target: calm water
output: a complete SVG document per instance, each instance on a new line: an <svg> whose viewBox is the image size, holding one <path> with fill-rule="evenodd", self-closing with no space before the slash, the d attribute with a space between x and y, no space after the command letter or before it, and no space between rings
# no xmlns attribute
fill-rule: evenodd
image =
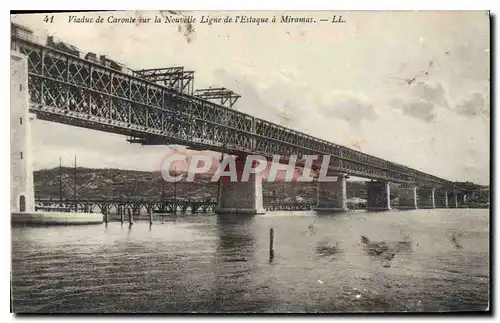
<svg viewBox="0 0 500 323"><path fill-rule="evenodd" d="M113 221L109 225L12 229L12 280L14 312L285 312L434 311L480 310L488 308L489 291L489 210L442 210L394 211L382 213L357 212L341 215L317 217L312 213L270 213L250 218L206 216L193 216L163 223L157 218L151 229L147 221L137 222L132 228ZM386 241L389 250L379 249L371 253L360 243L361 234L373 241ZM275 228L275 259L269 262L269 227Z"/></svg>

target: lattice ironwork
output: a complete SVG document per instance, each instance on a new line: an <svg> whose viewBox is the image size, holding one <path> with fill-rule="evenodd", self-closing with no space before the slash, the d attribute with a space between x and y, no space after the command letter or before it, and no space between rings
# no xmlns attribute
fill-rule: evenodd
<svg viewBox="0 0 500 323"><path fill-rule="evenodd" d="M35 209L38 211L43 211L47 212L56 211L63 209L71 210L78 209L86 212L95 211L103 213L105 209L107 214L118 214L130 210L136 215L142 212L149 212L172 213L176 209L182 213L188 212L193 213L202 213L213 212L217 204L216 200L198 200L194 199L190 200L177 199L173 200L169 199L158 200L128 199L81 199L77 200L71 199L64 199L60 201L57 199L49 199L35 198Z"/></svg>
<svg viewBox="0 0 500 323"><path fill-rule="evenodd" d="M197 89L194 93L194 95L204 99L213 100L219 100L220 104L224 106L232 107L241 96L230 90L225 88L208 88L206 89Z"/></svg>
<svg viewBox="0 0 500 323"><path fill-rule="evenodd" d="M402 183L414 183L420 186L455 186L452 182L342 146L239 112L196 96L183 93L169 85L158 84L168 74L165 69L143 70L132 75L30 41L12 37L13 49L27 56L30 105L32 111L41 119L126 135L146 144L179 144L198 149L223 150L237 154L260 154L270 159L274 153L284 156L298 155L298 163L304 163L303 156L307 154L330 155L330 167L332 171L349 173L349 175ZM314 166L321 165L321 159Z"/></svg>
<svg viewBox="0 0 500 323"><path fill-rule="evenodd" d="M194 71L184 71L184 67L169 67L165 68L161 68L149 69L137 70L133 72L139 77L155 83L160 84L180 92L185 93L192 95L194 86Z"/></svg>

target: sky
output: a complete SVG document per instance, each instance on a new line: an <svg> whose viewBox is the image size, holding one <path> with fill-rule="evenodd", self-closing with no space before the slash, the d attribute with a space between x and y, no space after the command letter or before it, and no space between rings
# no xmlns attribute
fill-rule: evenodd
<svg viewBox="0 0 500 323"><path fill-rule="evenodd" d="M58 39L77 46L82 52L91 51L106 55L133 69L179 66L195 71L195 88L224 86L241 95L234 109L340 144L453 181L470 181L480 184L489 184L490 94L490 30L488 13L481 11L420 12L416 11L338 12L183 12L179 15L197 17L192 33L187 33L186 24L122 24L68 23L69 16L161 17L169 12L116 12L56 14L52 23L43 22L44 15L28 15L12 16L12 21L28 26L40 37L50 33ZM162 159L174 149L190 154L194 153L182 147L146 146L128 143L125 137L43 121L36 119L33 123L34 169L57 167L61 155L64 164L71 165L76 153L79 166L101 168L118 168L142 170L159 170ZM199 23L201 16L222 17L242 15L271 18L275 16L313 17L317 23L269 23L265 24L239 23L206 25ZM318 21L342 14L343 24Z"/></svg>

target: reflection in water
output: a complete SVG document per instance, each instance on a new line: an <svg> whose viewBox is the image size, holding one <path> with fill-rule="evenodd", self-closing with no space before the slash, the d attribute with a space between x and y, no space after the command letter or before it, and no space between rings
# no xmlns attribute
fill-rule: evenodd
<svg viewBox="0 0 500 323"><path fill-rule="evenodd" d="M14 312L298 312L423 311L478 310L488 307L489 271L489 223L487 210L421 210L413 212L351 213L329 217L317 217L310 213L275 213L252 217L230 216L187 216L174 221L156 222L151 226L147 220L137 222L131 227L124 228L119 222L111 222L107 225L93 226L30 228L17 227L12 229L12 295ZM275 259L269 263L269 228L274 228Z"/></svg>
<svg viewBox="0 0 500 323"><path fill-rule="evenodd" d="M216 219L218 246L215 252L214 268L215 274L215 307L217 312L228 312L243 311L247 312L262 311L266 304L254 293L255 283L253 277L258 270L257 265L257 261L254 256L256 246L253 234L255 218L253 216L217 215ZM242 300L247 300L247 302L242 302Z"/></svg>
<svg viewBox="0 0 500 323"><path fill-rule="evenodd" d="M238 254L243 256L243 258L247 258L252 254L254 246L254 239L252 233L252 224L255 218L250 216L220 215L216 215L217 230L219 241L219 245L217 249L217 254L220 255L234 256L234 251L238 252Z"/></svg>

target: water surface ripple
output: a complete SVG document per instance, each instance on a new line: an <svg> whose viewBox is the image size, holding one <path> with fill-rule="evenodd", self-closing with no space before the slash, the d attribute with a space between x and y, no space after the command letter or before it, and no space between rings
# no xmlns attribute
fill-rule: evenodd
<svg viewBox="0 0 500 323"><path fill-rule="evenodd" d="M195 312L199 313L216 312L364 312L485 310L489 305L489 210L445 209L383 212L377 213L355 212L338 215L316 215L311 212L277 212L253 217L204 215L183 217L176 220L155 218L155 223L150 227L148 221L138 221L130 228L117 222L94 226L44 227L12 227L12 275L13 307L15 313L84 312L140 313ZM275 231L275 258L269 262L269 230L272 226ZM367 237L370 243L362 243L361 236Z"/></svg>

